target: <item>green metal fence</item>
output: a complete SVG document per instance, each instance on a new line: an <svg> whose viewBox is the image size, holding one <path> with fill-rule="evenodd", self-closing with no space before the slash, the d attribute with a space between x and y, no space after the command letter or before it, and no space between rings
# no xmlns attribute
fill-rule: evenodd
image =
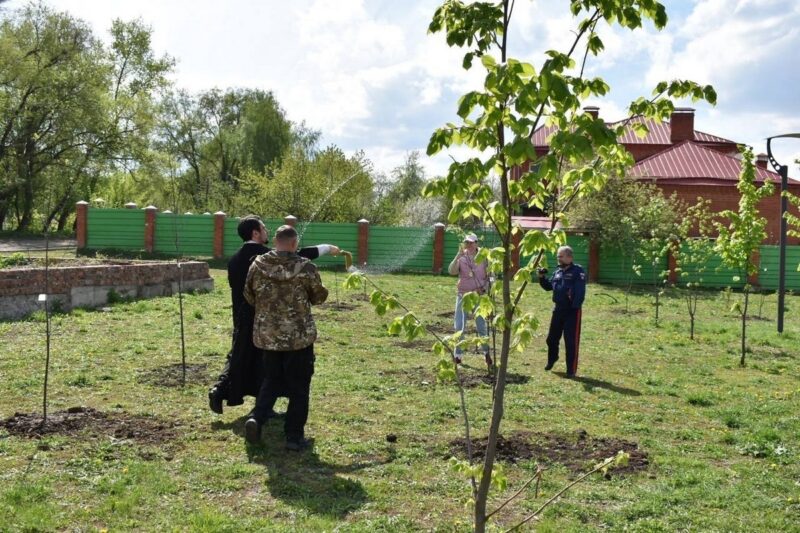
<svg viewBox="0 0 800 533"><path fill-rule="evenodd" d="M334 223L310 223L306 225L300 223L297 228L301 235L300 243L300 247L313 246L319 244L332 244L338 246L343 250L349 251L353 254L354 260L356 260L358 244L358 224ZM314 261L321 266L330 265L344 265L342 257L324 256Z"/></svg>
<svg viewBox="0 0 800 533"><path fill-rule="evenodd" d="M155 221L154 252L165 254L209 256L213 256L214 218L209 215L185 215L169 213L157 213Z"/></svg>
<svg viewBox="0 0 800 533"><path fill-rule="evenodd" d="M420 271L430 272L433 267L433 246L434 228L405 228L378 226L369 227L369 241L367 267L391 270Z"/></svg>
<svg viewBox="0 0 800 533"><path fill-rule="evenodd" d="M650 261L645 262L640 258L635 257L635 254L612 248L613 249L601 249L600 254L598 281L604 283L623 285L631 284L652 284L659 275L668 268L668 260L666 255L659 259L654 266ZM634 263L640 267L638 275L634 270Z"/></svg>
<svg viewBox="0 0 800 533"><path fill-rule="evenodd" d="M369 267L394 271L432 272L434 227L409 228L370 226L369 230L367 263ZM155 215L154 252L171 255L214 256L214 215L182 215L162 212ZM140 251L145 248L145 211L137 209L87 209L86 248ZM655 265L641 264L641 276L633 272L634 256L623 251L602 248L599 252L598 282L613 284L648 284L653 282L653 275L669 268L666 255ZM324 243L334 244L357 257L359 225L338 223L299 223L298 230L301 234L301 247ZM702 274L689 269L688 276L679 277L679 283L701 279L703 285L709 287L741 287L744 283L738 273L723 267L719 258L713 257L708 261ZM778 288L778 246L765 245L760 248L759 285L773 290ZM226 217L223 228L223 255L228 258L240 248L242 241L236 231L240 219ZM788 246L786 288L800 291L800 246ZM574 260L588 271L590 267L589 238L581 235L569 235L566 242L574 249ZM462 240L460 233L444 231L443 266L445 270L457 253ZM494 247L500 244L497 234L489 228L475 230L481 247ZM342 258L327 256L316 260L319 265L342 265ZM284 219L265 219L265 225L272 231L284 223ZM556 264L555 255L549 253L545 261L551 270ZM523 266L532 258L523 256L520 261Z"/></svg>
<svg viewBox="0 0 800 533"><path fill-rule="evenodd" d="M144 232L145 214L143 210L129 209L88 209L87 216L87 223L89 230L87 234L87 247L93 249L142 250L144 246Z"/></svg>
<svg viewBox="0 0 800 533"><path fill-rule="evenodd" d="M779 280L778 278L779 268L779 247L772 245L765 245L760 247L760 264L759 281L762 287L770 289L777 289ZM787 246L786 261L786 285L787 289L796 290L800 290L800 259L800 246Z"/></svg>

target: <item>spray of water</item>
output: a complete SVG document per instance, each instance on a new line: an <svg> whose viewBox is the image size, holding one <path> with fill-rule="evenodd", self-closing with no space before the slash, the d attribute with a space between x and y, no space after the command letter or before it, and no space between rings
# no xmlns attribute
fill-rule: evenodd
<svg viewBox="0 0 800 533"><path fill-rule="evenodd" d="M312 222L334 194L335 194L350 181L364 171L364 169L359 169L334 187L323 199L308 219L302 223L298 232L298 242L302 242L302 237L308 226Z"/></svg>

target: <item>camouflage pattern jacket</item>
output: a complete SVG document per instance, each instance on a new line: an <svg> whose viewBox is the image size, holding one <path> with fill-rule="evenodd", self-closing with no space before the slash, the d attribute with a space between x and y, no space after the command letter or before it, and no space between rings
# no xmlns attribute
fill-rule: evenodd
<svg viewBox="0 0 800 533"><path fill-rule="evenodd" d="M323 303L328 295L328 291L322 284L317 268L309 260L291 252L280 252L273 250L257 257L249 269L244 290L244 297L255 309L255 317L253 330L253 342L256 347L271 351L293 351L308 347L316 340L317 332L310 306Z"/></svg>

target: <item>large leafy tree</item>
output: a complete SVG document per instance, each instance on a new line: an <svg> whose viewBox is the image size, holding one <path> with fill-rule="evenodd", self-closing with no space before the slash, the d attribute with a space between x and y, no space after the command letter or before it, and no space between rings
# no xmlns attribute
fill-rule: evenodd
<svg viewBox="0 0 800 533"><path fill-rule="evenodd" d="M281 157L294 142L307 149L316 142L316 133L301 127L295 131L272 93L253 89L212 89L195 95L179 90L167 95L163 101L160 128L160 149L176 159L180 168L180 191L197 208L210 209L214 206L231 205L233 197L239 194L241 182L245 175L265 173L280 163Z"/></svg>
<svg viewBox="0 0 800 533"><path fill-rule="evenodd" d="M0 22L0 223L14 215L18 229L28 229L38 213L46 227L55 220L62 230L74 208L75 200L88 197L100 186L99 182L110 170L134 167L147 145L154 115L153 93L166 83L165 76L172 66L170 58L156 58L150 47L150 30L139 22L114 22L111 29L112 44L106 48L94 37L85 23L40 4L32 4Z"/></svg>
<svg viewBox="0 0 800 533"><path fill-rule="evenodd" d="M429 28L431 32L444 32L448 44L465 48L463 66L470 69L477 60L485 72L483 88L463 95L457 108L460 121L436 130L429 141L428 154L434 154L453 145L464 145L488 156L453 162L447 176L425 187L428 194L445 196L452 201L451 222L477 217L497 231L501 245L482 251L491 271L503 277L501 283L495 284L492 295L467 295L464 306L477 305L479 314L491 318L500 335L501 343L485 457L481 465L474 464L472 456L462 470L470 477L474 507L474 530L484 531L493 512L486 511L490 486L504 487L502 473L495 469L497 442L504 413L506 380L512 353L523 349L532 341L538 318L520 307L520 299L545 253L554 251L565 239L564 233L553 229L575 199L603 188L608 175L623 175L633 159L617 140L626 124L613 128L580 109L583 98L605 95L610 88L603 79L584 77L586 60L601 53L604 45L597 32L600 24L615 24L635 31L648 18L660 29L667 23L665 7L654 0L574 0L569 5L576 24L574 43L565 51L548 50L546 60L539 66L509 57L509 28L515 3L511 1L464 3L458 0L446 0L436 11ZM659 83L650 99L638 98L629 108L631 114L666 119L674 108L671 97L716 99L713 89L685 81ZM511 219L511 212L522 202L551 212L551 230L522 232ZM545 124L556 126L548 154L538 157L530 141L534 131ZM520 253L534 258L513 276L511 253L518 234ZM534 164L516 180L510 180L510 170L530 160ZM413 318L398 322L414 336L421 326ZM500 200L495 200L489 178L493 175L499 180ZM385 310L391 299L373 298ZM470 428L464 404L465 428Z"/></svg>
<svg viewBox="0 0 800 533"><path fill-rule="evenodd" d="M269 172L260 174L252 172L245 178L246 194L240 210L257 212L270 217L283 217L290 214L303 221L353 222L367 215L371 206L373 192L372 188L371 163L361 151L349 157L339 148L332 146L309 155L298 147L285 152L282 162Z"/></svg>

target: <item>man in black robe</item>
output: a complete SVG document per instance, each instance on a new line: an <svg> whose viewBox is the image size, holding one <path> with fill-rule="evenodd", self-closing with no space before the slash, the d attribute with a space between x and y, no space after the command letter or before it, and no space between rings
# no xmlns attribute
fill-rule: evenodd
<svg viewBox="0 0 800 533"><path fill-rule="evenodd" d="M244 396L257 396L264 378L263 362L261 351L253 345L252 336L254 313L254 308L244 300L243 293L249 267L257 256L271 251L265 244L269 238L266 227L258 216L250 215L241 219L237 228L237 232L244 242L243 246L232 256L228 263L228 281L231 288L233 328L232 348L227 357L226 363L217 381L210 390L208 395L210 410L221 415L223 411L223 401L227 400L228 407L244 404ZM327 253L338 255L340 251L337 246L323 244L298 250L298 255L312 260ZM271 411L279 393L272 400Z"/></svg>

